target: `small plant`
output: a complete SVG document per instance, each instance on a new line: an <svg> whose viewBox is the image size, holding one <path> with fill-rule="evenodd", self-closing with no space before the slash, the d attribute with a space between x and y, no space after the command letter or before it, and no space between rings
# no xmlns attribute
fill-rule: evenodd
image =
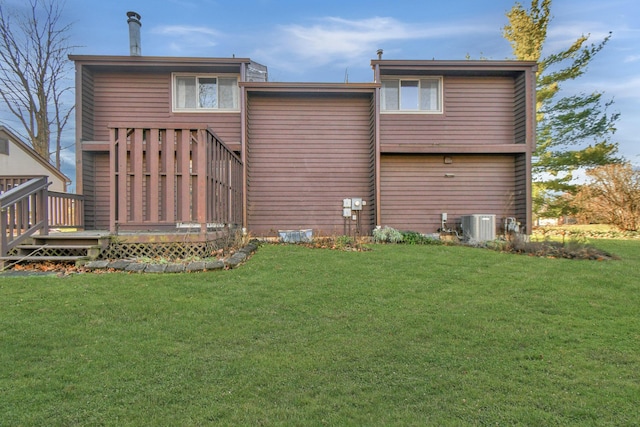
<svg viewBox="0 0 640 427"><path fill-rule="evenodd" d="M403 237L403 241L405 244L416 245L439 245L444 243L441 240L426 236L420 233L413 231L403 231L401 233Z"/></svg>
<svg viewBox="0 0 640 427"><path fill-rule="evenodd" d="M342 235L335 238L335 240L334 244L336 249L343 249L352 245L353 244L353 240L350 236L346 235Z"/></svg>
<svg viewBox="0 0 640 427"><path fill-rule="evenodd" d="M401 232L391 227L386 226L382 228L376 228L373 232L374 243L399 243L403 241L403 236Z"/></svg>

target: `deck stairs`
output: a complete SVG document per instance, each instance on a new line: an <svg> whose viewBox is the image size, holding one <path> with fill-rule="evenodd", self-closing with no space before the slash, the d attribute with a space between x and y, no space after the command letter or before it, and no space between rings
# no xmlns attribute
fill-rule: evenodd
<svg viewBox="0 0 640 427"><path fill-rule="evenodd" d="M108 235L91 233L70 233L60 232L47 235L37 236L33 236L24 243L16 246L12 252L6 256L0 258L0 263L8 264L13 263L30 263L50 261L51 262L76 262L95 259L99 256L102 251L108 247L110 239Z"/></svg>

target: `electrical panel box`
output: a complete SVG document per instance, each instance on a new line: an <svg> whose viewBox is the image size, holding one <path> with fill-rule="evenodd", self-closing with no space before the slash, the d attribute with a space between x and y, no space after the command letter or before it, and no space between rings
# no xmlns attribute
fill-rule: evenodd
<svg viewBox="0 0 640 427"><path fill-rule="evenodd" d="M496 236L495 214L474 214L461 217L461 226L463 233L463 237L465 241L470 241L479 242L495 240Z"/></svg>
<svg viewBox="0 0 640 427"><path fill-rule="evenodd" d="M343 199L343 208L348 208L350 209L352 205L352 200L349 198L345 198L347 199Z"/></svg>

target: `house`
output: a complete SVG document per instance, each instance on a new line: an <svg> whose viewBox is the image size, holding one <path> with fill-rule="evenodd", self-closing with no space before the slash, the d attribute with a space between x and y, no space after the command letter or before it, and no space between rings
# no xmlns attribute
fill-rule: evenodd
<svg viewBox="0 0 640 427"><path fill-rule="evenodd" d="M368 235L378 225L430 234L459 223L464 215L495 214L497 229L505 218L516 218L528 232L531 228L531 156L535 143L535 62L491 61L385 60L380 56L371 61L373 76L371 83L292 83L268 82L268 68L247 58L142 57L133 47L131 56L71 55L76 67L77 191L84 195L85 228L98 230L167 231L195 228L203 232L229 225L241 227L255 236L276 236L284 230L311 230L316 235L341 235L353 229Z"/></svg>
<svg viewBox="0 0 640 427"><path fill-rule="evenodd" d="M69 178L52 165L5 126L0 125L0 194L25 181L31 178L39 176L47 176L50 183L49 189L58 192L66 192L67 186L69 182Z"/></svg>

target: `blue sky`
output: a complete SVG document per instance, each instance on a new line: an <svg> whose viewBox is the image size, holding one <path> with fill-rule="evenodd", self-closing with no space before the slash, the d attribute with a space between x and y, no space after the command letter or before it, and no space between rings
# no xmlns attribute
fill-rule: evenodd
<svg viewBox="0 0 640 427"><path fill-rule="evenodd" d="M133 10L141 15L142 54L152 56L175 56L248 57L269 67L270 81L299 81L344 82L347 75L350 82L367 82L372 80L370 61L381 47L384 51L383 59L427 59L450 60L487 58L495 60L512 59L511 48L500 32L507 21L505 14L516 2L511 0L412 1L406 0L336 1L232 0L66 0L64 19L72 23L71 44L80 46L73 53L92 55L129 55L126 11ZM613 110L622 113L614 140L619 142L622 155L640 165L640 2L636 0L554 0L552 4L553 19L549 27L546 54L565 47L582 34L590 34L592 42L597 43L611 31L613 36L605 49L594 59L586 75L564 87L564 93L605 91L605 98L614 100ZM11 5L24 0L3 0ZM0 109L0 119L9 118ZM521 4L527 8L531 1L525 0ZM7 121L17 131L15 122Z"/></svg>

